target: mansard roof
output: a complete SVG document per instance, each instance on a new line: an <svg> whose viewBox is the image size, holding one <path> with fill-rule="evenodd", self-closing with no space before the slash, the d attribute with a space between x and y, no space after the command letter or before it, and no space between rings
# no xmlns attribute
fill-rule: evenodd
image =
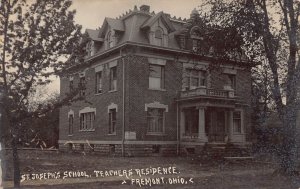
<svg viewBox="0 0 300 189"><path fill-rule="evenodd" d="M190 16L187 20L170 16L170 15L163 12L155 13L154 11L150 12L150 7L146 5L142 5L139 10L135 5L134 10L130 10L116 18L110 18L106 17L103 22L101 28L95 30L87 29L86 32L91 40L101 42L93 44L93 46L95 55L87 58L93 58L100 54L104 53L127 44L132 44L154 48L164 49L168 51L177 51L194 54L200 50L201 56L212 56L214 48L211 44L197 41L197 46L195 49L194 45L195 39L202 40L202 36L209 35L208 32L209 28L207 28L202 17L200 17L199 12L195 9L191 12ZM156 27L162 27L165 33L163 35L164 37L161 45L157 45L154 36L154 31ZM108 46L108 41L107 34L110 30L113 32L110 39L114 46ZM197 28L197 32L193 32L193 28ZM197 38L198 35L193 35L194 33L198 34L201 36Z"/></svg>

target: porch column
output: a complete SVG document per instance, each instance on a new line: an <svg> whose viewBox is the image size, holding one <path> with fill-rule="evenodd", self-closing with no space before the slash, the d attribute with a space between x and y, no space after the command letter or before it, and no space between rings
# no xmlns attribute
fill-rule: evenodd
<svg viewBox="0 0 300 189"><path fill-rule="evenodd" d="M180 111L180 137L182 140L185 129L185 114L182 108Z"/></svg>
<svg viewBox="0 0 300 189"><path fill-rule="evenodd" d="M198 107L199 115L198 130L198 137L201 141L206 142L208 141L208 139L205 132L205 112L204 107Z"/></svg>
<svg viewBox="0 0 300 189"><path fill-rule="evenodd" d="M229 142L232 141L233 135L233 112L231 109L228 113L228 121L229 119L228 124L229 128L228 126L228 133L229 131L228 136L228 140Z"/></svg>

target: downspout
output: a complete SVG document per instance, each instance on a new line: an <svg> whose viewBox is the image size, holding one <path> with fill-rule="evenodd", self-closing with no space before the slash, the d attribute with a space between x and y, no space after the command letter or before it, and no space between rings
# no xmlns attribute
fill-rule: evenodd
<svg viewBox="0 0 300 189"><path fill-rule="evenodd" d="M122 89L123 87L122 92L123 109L122 116L122 146L121 144L122 152L122 157L126 156L125 155L124 143L125 141L125 63L124 58L122 54L122 47L120 50L120 54L122 61Z"/></svg>

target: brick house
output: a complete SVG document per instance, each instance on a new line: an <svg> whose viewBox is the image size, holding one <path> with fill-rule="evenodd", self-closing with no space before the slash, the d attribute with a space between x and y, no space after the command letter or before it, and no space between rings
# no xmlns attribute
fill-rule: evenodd
<svg viewBox="0 0 300 189"><path fill-rule="evenodd" d="M251 123L250 116L251 82L250 72L251 66L230 61L225 65L221 65L219 69L213 70L208 69L214 57L200 55L195 52L201 39L199 32L200 28L193 24L193 19L200 16L197 11L193 9L190 19L178 19L162 12L156 14L150 11L150 6L142 5L139 9L135 6L132 11L116 19L106 17L100 29L94 30L87 29L86 33L90 38L85 42L87 54L83 63L71 67L68 74L61 76L61 98L75 86L79 85L84 86L79 95L83 96L85 100L75 102L60 109L59 141L59 149L64 150L70 149L75 150L93 151L105 154L114 153L128 156L132 155L169 154L187 150L198 152L207 144L224 144L229 143L242 146L248 144L250 140Z"/></svg>

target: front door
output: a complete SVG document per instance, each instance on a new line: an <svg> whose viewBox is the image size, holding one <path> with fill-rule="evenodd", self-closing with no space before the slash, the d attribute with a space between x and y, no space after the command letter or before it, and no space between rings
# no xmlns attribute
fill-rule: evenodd
<svg viewBox="0 0 300 189"><path fill-rule="evenodd" d="M198 110L194 108L190 108L185 110L185 136L190 136L192 138L197 138L198 136L198 131L199 115Z"/></svg>
<svg viewBox="0 0 300 189"><path fill-rule="evenodd" d="M221 110L212 109L207 113L206 117L207 122L206 123L208 127L207 129L208 129L209 142L224 142L225 140L226 131L225 126L225 111Z"/></svg>

